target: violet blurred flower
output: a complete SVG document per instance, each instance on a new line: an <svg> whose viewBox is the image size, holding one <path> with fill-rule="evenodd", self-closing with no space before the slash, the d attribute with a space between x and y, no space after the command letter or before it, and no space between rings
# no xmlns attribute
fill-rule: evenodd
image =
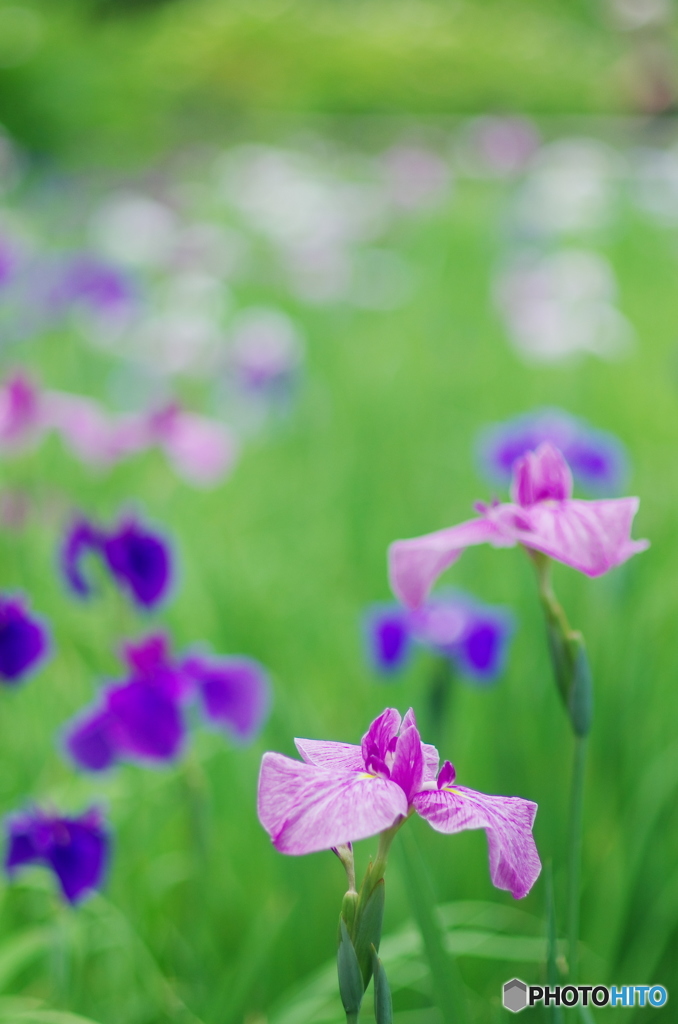
<svg viewBox="0 0 678 1024"><path fill-rule="evenodd" d="M388 830L415 811L438 831L448 833L483 827L488 838L491 878L496 887L509 890L516 899L527 895L539 874L541 866L532 833L537 804L517 797L492 796L455 785L455 770L447 760L439 772L439 755L435 747L421 742L412 708L402 720L396 709L386 709L371 725L360 745L303 739L295 740L303 763L271 751L263 756L258 789L258 815L278 851L298 855L336 848Z"/></svg>
<svg viewBox="0 0 678 1024"><path fill-rule="evenodd" d="M381 672L392 673L400 669L407 659L413 640L450 659L457 667L462 675L477 683L489 683L495 680L504 667L508 645L514 626L513 618L505 609L487 606L475 601L463 594L451 592L431 598L417 610L411 611L396 605L375 606L367 615L367 633L371 659L375 667Z"/></svg>
<svg viewBox="0 0 678 1024"><path fill-rule="evenodd" d="M640 499L634 497L589 501L572 499L572 475L561 453L548 442L521 458L514 466L510 503L478 506L480 517L415 539L395 541L389 549L390 580L394 592L408 607L417 608L424 602L431 587L440 574L457 560L468 546L485 543L498 547L512 547L517 543L562 562L592 577L603 574L649 546L649 541L633 541L629 534Z"/></svg>
<svg viewBox="0 0 678 1024"><path fill-rule="evenodd" d="M233 739L246 743L251 742L260 730L267 715L270 704L270 686L267 675L260 664L251 659L242 657L210 657L190 656L183 664L183 668L194 681L207 720L217 726L226 730Z"/></svg>
<svg viewBox="0 0 678 1024"><path fill-rule="evenodd" d="M172 657L167 638L161 634L153 634L134 644L125 645L123 656L131 676L123 682L108 685L94 704L67 726L65 740L66 751L79 767L89 771L103 771L124 760L157 765L172 762L181 754L187 734L185 706L197 698L208 721L225 730L235 739L244 743L251 742L262 726L270 706L270 687L266 673L258 663L248 658L192 655L180 660Z"/></svg>
<svg viewBox="0 0 678 1024"><path fill-rule="evenodd" d="M161 446L177 473L190 483L201 486L209 486L218 483L233 467L237 458L238 448L235 438L227 427L215 420L183 411L177 405L171 405L151 415L147 419L148 430L153 442Z"/></svg>
<svg viewBox="0 0 678 1024"><path fill-rule="evenodd" d="M42 864L50 868L58 879L64 898L72 905L101 885L109 856L110 840L99 810L93 807L78 818L61 817L35 809L8 819L6 825L8 844L5 860L5 868L11 878L21 867L33 864Z"/></svg>
<svg viewBox="0 0 678 1024"><path fill-rule="evenodd" d="M166 596L171 585L173 572L171 548L164 538L142 526L133 518L124 518L113 531L104 531L83 519L76 520L68 530L61 551L61 567L66 580L73 592L82 597L90 596L92 589L82 571L82 558L90 551L100 556L122 590L128 592L138 606L151 609Z"/></svg>
<svg viewBox="0 0 678 1024"><path fill-rule="evenodd" d="M492 425L482 430L477 447L480 463L490 481L508 485L514 465L519 458L536 449L544 442L549 442L559 449L572 470L575 481L589 492L600 496L615 494L621 490L628 474L628 462L624 446L613 434L593 429L584 421L556 408L547 408L516 417L506 422Z"/></svg>
<svg viewBox="0 0 678 1024"><path fill-rule="evenodd" d="M27 612L23 601L17 598L8 598L0 595L0 682L11 685L20 682L27 673L32 670L46 653L48 648L48 637L46 628L40 620Z"/></svg>
<svg viewBox="0 0 678 1024"><path fill-rule="evenodd" d="M58 307L65 308L74 305L82 305L98 312L109 313L115 316L121 308L127 308L134 300L135 292L130 276L112 265L89 253L77 253L68 257L59 269L50 297L53 304Z"/></svg>

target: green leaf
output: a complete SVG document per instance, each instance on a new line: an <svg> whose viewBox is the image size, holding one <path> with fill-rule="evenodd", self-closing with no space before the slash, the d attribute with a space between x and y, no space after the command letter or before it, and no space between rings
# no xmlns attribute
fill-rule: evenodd
<svg viewBox="0 0 678 1024"><path fill-rule="evenodd" d="M4 990L15 975L30 963L47 952L53 939L51 929L39 927L23 931L0 946L0 991Z"/></svg>
<svg viewBox="0 0 678 1024"><path fill-rule="evenodd" d="M377 884L360 914L355 939L355 950L362 974L364 989L369 985L373 970L372 945L378 952L380 944L383 924L385 893L385 885L382 877Z"/></svg>
<svg viewBox="0 0 678 1024"><path fill-rule="evenodd" d="M557 961L557 931L555 911L555 900L553 888L553 880L552 865L549 860L545 865L544 872L546 892L547 932L547 980L549 987L553 988L560 983ZM554 1004L550 1005L550 1016L553 1024L562 1024L563 1016L562 1008Z"/></svg>
<svg viewBox="0 0 678 1024"><path fill-rule="evenodd" d="M391 992L383 965L376 953L376 949L372 947L374 986L374 1011L376 1024L392 1024L393 1018L393 1010Z"/></svg>
<svg viewBox="0 0 678 1024"><path fill-rule="evenodd" d="M412 829L401 831L401 841L398 847L412 912L419 928L432 977L435 999L445 1024L465 1024L467 1016L461 981L455 963L448 953L443 938L442 928L438 917L436 901L431 880L416 843Z"/></svg>
<svg viewBox="0 0 678 1024"><path fill-rule="evenodd" d="M344 921L340 917L340 930L341 938L337 955L337 967L340 995L346 1013L355 1015L359 1012L364 992L361 969Z"/></svg>

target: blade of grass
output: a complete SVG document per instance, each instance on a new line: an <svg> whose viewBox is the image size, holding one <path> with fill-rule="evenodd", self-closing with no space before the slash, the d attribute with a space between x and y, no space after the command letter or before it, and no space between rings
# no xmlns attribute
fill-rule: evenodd
<svg viewBox="0 0 678 1024"><path fill-rule="evenodd" d="M420 931L432 978L435 1000L445 1024L464 1024L468 1020L461 979L454 961L446 949L432 881L411 829L405 829L401 834L397 850L409 897L412 913Z"/></svg>

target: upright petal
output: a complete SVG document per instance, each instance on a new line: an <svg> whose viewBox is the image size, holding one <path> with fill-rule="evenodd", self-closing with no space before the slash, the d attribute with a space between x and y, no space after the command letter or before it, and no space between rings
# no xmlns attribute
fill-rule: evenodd
<svg viewBox="0 0 678 1024"><path fill-rule="evenodd" d="M66 751L78 766L88 771L104 771L113 765L118 758L119 748L115 718L108 711L97 706L77 719L68 726L65 738Z"/></svg>
<svg viewBox="0 0 678 1024"><path fill-rule="evenodd" d="M487 795L456 785L434 790L426 790L415 795L413 802L416 810L439 832L450 833L479 828L485 829L488 840L491 878L496 887L509 890L515 898L521 898L528 893L540 873L541 865L531 830L538 805L521 798Z"/></svg>
<svg viewBox="0 0 678 1024"><path fill-rule="evenodd" d="M491 510L488 514L502 531L513 534L514 539L527 547L537 550L592 577L603 574L649 546L647 540L633 541L630 536L633 519L638 509L639 499L634 497L593 501L573 500L557 503L542 502L529 508L520 508L515 505L501 505Z"/></svg>
<svg viewBox="0 0 678 1024"><path fill-rule="evenodd" d="M389 780L357 772L340 772L317 767L270 752L263 756L258 789L258 817L280 852L297 855L325 850L377 834L392 825L399 816L407 814L408 804L403 789Z"/></svg>
<svg viewBox="0 0 678 1024"><path fill-rule="evenodd" d="M295 744L301 756L306 763L331 770L365 772L365 767L361 747L357 745L337 742L303 739L295 738Z"/></svg>
<svg viewBox="0 0 678 1024"><path fill-rule="evenodd" d="M498 546L512 546L515 542L511 537L503 534L496 524L484 516L421 537L393 542L389 550L389 572L392 589L398 598L410 608L417 608L423 603L436 579L451 565L456 561L467 547L486 542Z"/></svg>
<svg viewBox="0 0 678 1024"><path fill-rule="evenodd" d="M439 754L437 748L433 745L421 742L421 747L423 759L423 782L435 780L438 774L439 760ZM401 727L401 734L407 728L412 727L417 728L416 717L413 709L409 708L404 717Z"/></svg>
<svg viewBox="0 0 678 1024"><path fill-rule="evenodd" d="M391 743L397 735L401 722L401 717L398 711L392 708L388 708L373 721L361 742L361 747L365 766L370 758L375 755L384 762Z"/></svg>
<svg viewBox="0 0 678 1024"><path fill-rule="evenodd" d="M391 781L395 782L403 789L409 806L413 795L421 788L424 777L424 759L421 740L416 725L409 725L401 731L396 744L394 760L390 772Z"/></svg>
<svg viewBox="0 0 678 1024"><path fill-rule="evenodd" d="M529 507L539 502L548 500L563 501L571 497L573 486L571 471L561 452L551 442L544 442L534 451L528 452L517 461L514 467L511 488L512 500L523 507Z"/></svg>
<svg viewBox="0 0 678 1024"><path fill-rule="evenodd" d="M14 599L4 599L0 596L0 680L8 684L16 684L34 667L47 651L48 643L46 630L40 620L29 615L20 600Z"/></svg>

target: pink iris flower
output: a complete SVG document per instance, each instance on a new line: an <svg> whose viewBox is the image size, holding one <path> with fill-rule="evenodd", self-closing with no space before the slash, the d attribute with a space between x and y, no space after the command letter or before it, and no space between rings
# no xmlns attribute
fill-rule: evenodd
<svg viewBox="0 0 678 1024"><path fill-rule="evenodd" d="M477 506L480 517L421 537L393 542L389 551L390 582L395 593L408 607L417 608L423 603L436 579L471 545L489 543L495 547L509 547L519 543L576 569L591 577L600 576L649 546L648 540L631 540L631 526L640 501L635 497L589 501L572 498L572 474L560 451L547 441L518 460L514 467L510 502Z"/></svg>
<svg viewBox="0 0 678 1024"><path fill-rule="evenodd" d="M527 895L542 869L531 830L538 805L522 798L487 795L455 784L455 769L447 760L439 771L439 751L421 741L412 709L402 718L396 709L388 708L371 724L360 745L304 739L294 740L303 762L270 751L264 754L259 778L258 797L258 816L279 852L297 855L332 849L385 831L415 812L427 820L436 831L447 833L484 828L488 837L491 878L496 887L509 890L516 899Z"/></svg>

